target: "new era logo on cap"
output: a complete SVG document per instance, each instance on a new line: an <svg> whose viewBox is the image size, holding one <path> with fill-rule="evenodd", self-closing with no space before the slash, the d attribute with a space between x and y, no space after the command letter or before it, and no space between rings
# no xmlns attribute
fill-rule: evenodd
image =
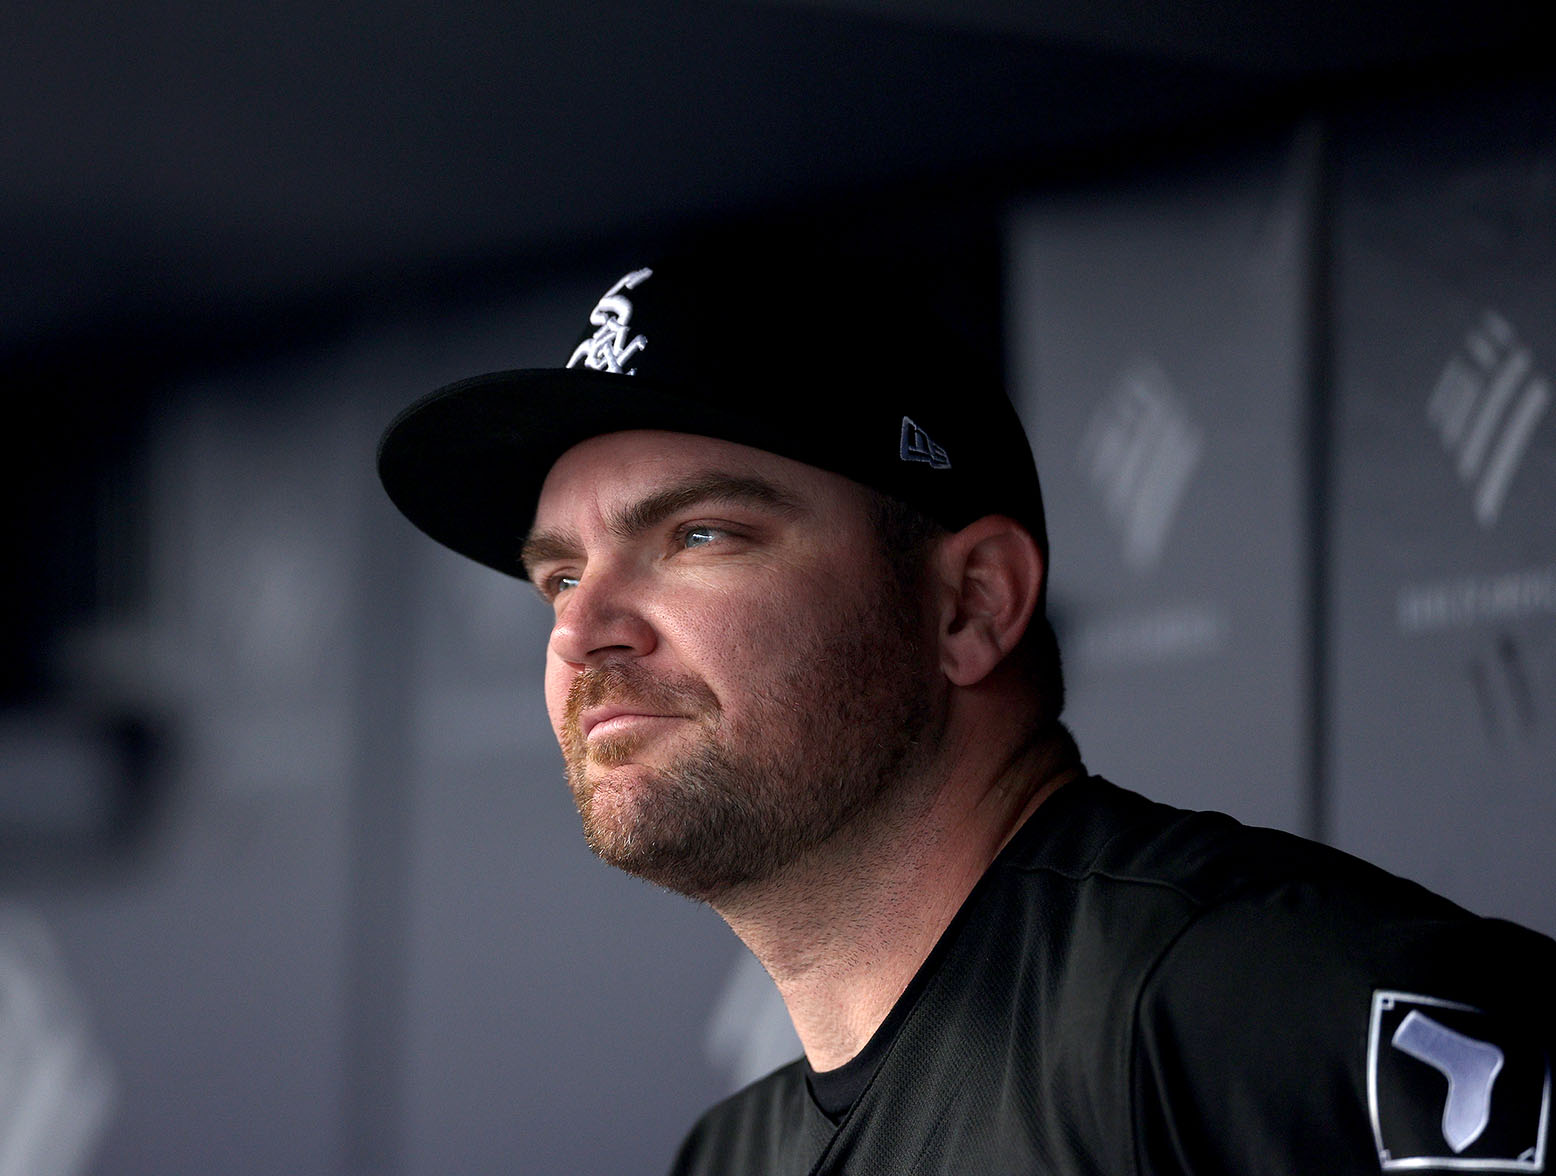
<svg viewBox="0 0 1556 1176"><path fill-rule="evenodd" d="M951 469L951 463L945 450L931 439L928 434L905 415L902 419L899 455L902 461L927 463L934 469Z"/></svg>

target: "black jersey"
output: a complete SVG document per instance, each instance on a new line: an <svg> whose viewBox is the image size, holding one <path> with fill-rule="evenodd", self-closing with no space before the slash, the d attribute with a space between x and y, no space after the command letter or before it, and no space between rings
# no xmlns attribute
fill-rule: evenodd
<svg viewBox="0 0 1556 1176"><path fill-rule="evenodd" d="M850 1173L878 1176L1178 1176L1334 1176L1367 1172L1539 1172L1547 1170L1556 975L1556 943L1510 923L1478 918L1417 886L1336 851L1289 835L1159 805L1095 778L1063 787L1017 834L974 890L884 1029L892 1035L862 1092L835 1124L816 1107L800 1060L708 1111L686 1140L672 1170L675 1176L797 1176Z"/></svg>

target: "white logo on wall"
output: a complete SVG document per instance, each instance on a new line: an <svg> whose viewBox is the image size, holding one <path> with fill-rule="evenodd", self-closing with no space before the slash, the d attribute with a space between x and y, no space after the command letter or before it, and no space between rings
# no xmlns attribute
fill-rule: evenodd
<svg viewBox="0 0 1556 1176"><path fill-rule="evenodd" d="M1169 604L1138 612L1086 620L1075 628L1066 645L1067 655L1077 662L1106 667L1147 664L1212 656L1222 653L1230 641L1231 623L1224 610L1215 603L1206 601L1179 605Z"/></svg>
<svg viewBox="0 0 1556 1176"><path fill-rule="evenodd" d="M41 919L29 910L8 904L0 905L0 1173L48 1173L52 1176L77 1176L92 1169L98 1143L116 1102L117 1088L109 1062L99 1046L77 992L68 979L53 939Z"/></svg>
<svg viewBox="0 0 1556 1176"><path fill-rule="evenodd" d="M1496 523L1510 486L1539 423L1550 405L1550 389L1547 379L1535 369L1532 349L1519 340L1513 326L1495 310L1487 309L1478 324L1467 333L1461 350L1449 359L1434 388L1428 404L1428 415L1448 451L1454 456L1460 479L1473 490L1475 516L1483 528Z"/></svg>
<svg viewBox="0 0 1556 1176"><path fill-rule="evenodd" d="M1469 628L1487 624L1509 624L1541 616L1556 616L1556 565L1496 574L1470 575L1428 583L1405 585L1399 590L1396 602L1396 619L1401 632L1416 633Z"/></svg>
<svg viewBox="0 0 1556 1176"><path fill-rule="evenodd" d="M1182 408L1163 369L1148 359L1134 364L1121 376L1112 394L1099 405L1082 440L1079 457L1083 472L1101 496L1107 516L1121 534L1123 561L1134 571L1145 571L1157 564L1188 485L1200 459L1203 447L1203 433Z"/></svg>
<svg viewBox="0 0 1556 1176"><path fill-rule="evenodd" d="M652 270L645 268L626 274L602 297L590 315L589 321L598 329L576 347L566 365L569 369L581 363L589 369L634 375L636 368L625 368L625 363L645 347L648 339L642 334L632 335L629 328L633 309L632 303L623 292L633 290L652 275Z"/></svg>
<svg viewBox="0 0 1556 1176"><path fill-rule="evenodd" d="M1502 747L1513 737L1533 742L1539 727L1541 710L1537 696L1535 677L1539 663L1529 657L1522 643L1512 633L1504 632L1497 635L1490 649L1476 652L1468 661L1467 672L1481 712L1488 743L1495 747Z"/></svg>

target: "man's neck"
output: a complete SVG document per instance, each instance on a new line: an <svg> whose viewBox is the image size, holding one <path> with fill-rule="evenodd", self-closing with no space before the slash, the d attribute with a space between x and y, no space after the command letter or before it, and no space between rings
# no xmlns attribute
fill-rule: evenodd
<svg viewBox="0 0 1556 1176"><path fill-rule="evenodd" d="M1055 724L1014 748L1003 747L975 728L943 744L936 760L900 791L890 812L873 812L827 844L823 851L772 884L717 899L713 904L772 975L784 999L811 1065L820 1071L835 1068L856 1055L880 1025L999 851L1050 794L1081 771L1069 734Z"/></svg>

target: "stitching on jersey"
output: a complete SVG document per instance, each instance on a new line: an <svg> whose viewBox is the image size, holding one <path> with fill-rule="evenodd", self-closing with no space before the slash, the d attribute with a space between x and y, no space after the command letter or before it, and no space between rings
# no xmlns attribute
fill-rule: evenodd
<svg viewBox="0 0 1556 1176"><path fill-rule="evenodd" d="M1197 895L1177 884L1166 880L1117 873L1109 870L1087 867L1076 872L1048 865L1017 865L1011 867L1027 874L1045 873L1076 882L1097 879L1123 884L1142 886L1165 890L1177 895L1201 912L1236 894L1245 881L1210 900Z"/></svg>

